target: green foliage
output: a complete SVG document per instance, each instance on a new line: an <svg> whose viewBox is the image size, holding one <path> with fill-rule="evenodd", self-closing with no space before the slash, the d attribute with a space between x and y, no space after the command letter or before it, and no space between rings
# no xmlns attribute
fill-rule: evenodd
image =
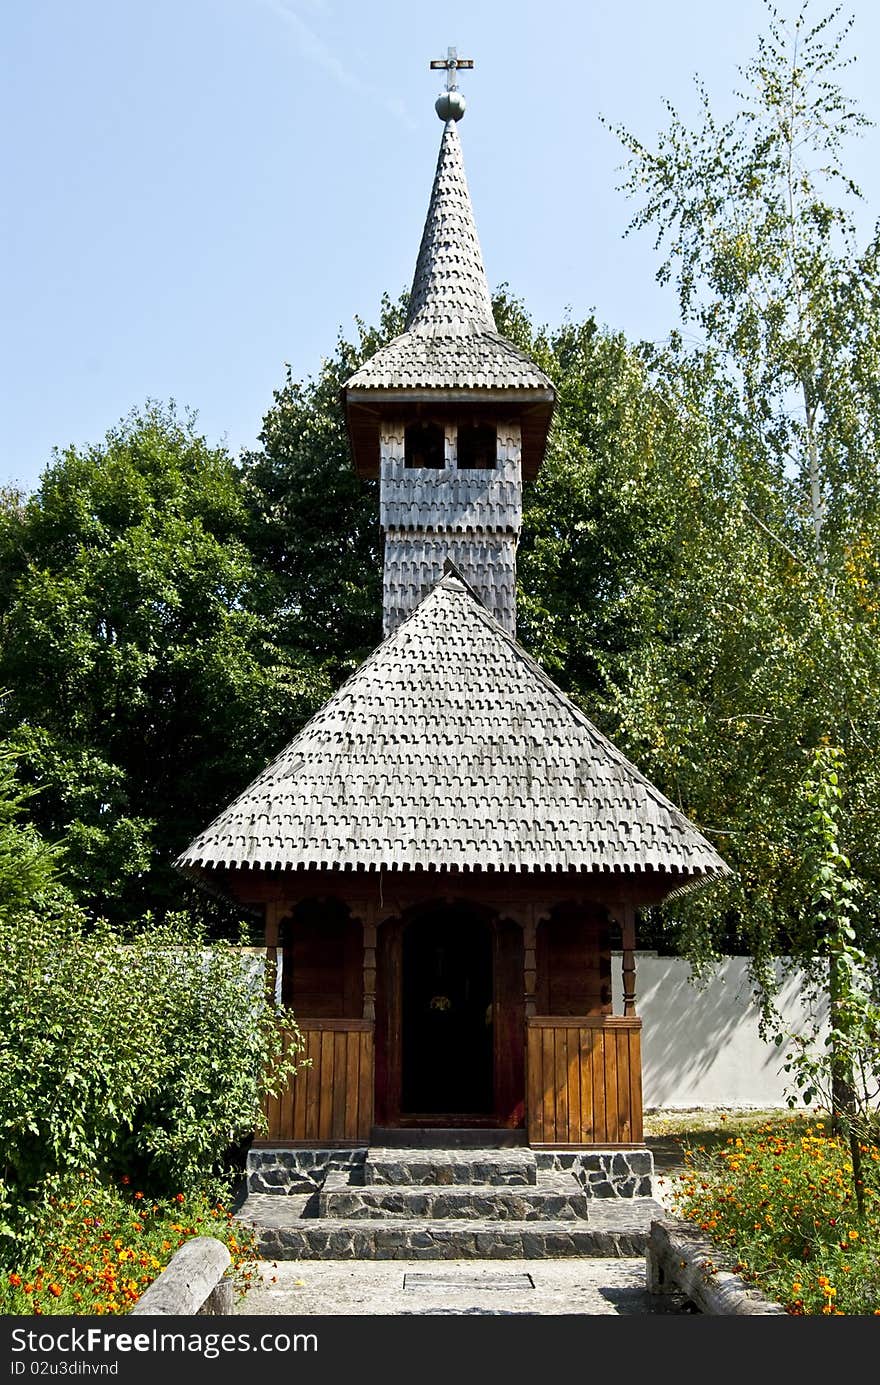
<svg viewBox="0 0 880 1385"><path fill-rule="evenodd" d="M262 1095L269 1084L274 1088L294 1066L298 1040L282 1059L281 1017L264 995L260 977L239 950L224 942L208 945L196 926L148 925L127 941L102 921L91 923L70 905L61 911L27 912L0 921L0 1121L3 1152L2 1181L23 1206L49 1175L87 1170L101 1176L131 1175L146 1189L191 1189L224 1170L234 1148L259 1125Z"/></svg>
<svg viewBox="0 0 880 1385"><path fill-rule="evenodd" d="M29 1206L40 1203L47 1178L87 1170L97 1177L135 1176L145 1189L191 1189L224 1172L233 1149L260 1125L263 1094L276 1090L294 1070L300 1043L292 1019L267 999L256 960L227 943L208 944L202 928L173 917L160 926L149 920L129 939L102 920L92 921L53 880L54 856L30 828L20 826L21 795L6 768L0 787L0 1208L5 1211L4 1235L16 1236L27 1221ZM24 896L17 877L14 852L21 844ZM279 1022L290 1025L292 1038L285 1052Z"/></svg>
<svg viewBox="0 0 880 1385"><path fill-rule="evenodd" d="M793 1086L807 1104L814 1101L832 1112L850 1147L852 1183L860 1210L864 1210L862 1149L866 1141L876 1141L880 1128L877 1104L880 1088L877 1055L880 1044L880 1006L877 1002L877 977L865 952L855 944L852 868L841 849L838 836L844 796L841 780L844 758L839 748L824 744L814 749L803 785L807 818L802 838L806 872L805 907L820 943L812 970L814 986L826 987L830 999L828 1029L821 1046L819 1030L794 1036L795 1051L784 1069L793 1074Z"/></svg>
<svg viewBox="0 0 880 1385"><path fill-rule="evenodd" d="M65 875L82 903L119 921L181 905L189 896L169 862L246 781L329 691L310 654L281 648L265 594L265 578L248 545L251 522L237 468L222 449L213 449L170 409L151 405L120 423L98 447L66 450L47 470L35 495L0 506L0 685L8 688L0 726L22 755L23 772L41 790L30 806L35 823L51 840L65 839Z"/></svg>
<svg viewBox="0 0 880 1385"><path fill-rule="evenodd" d="M799 1136L769 1123L752 1136L730 1138L724 1148L712 1154L701 1148L689 1150L688 1169L676 1189L676 1211L713 1238L735 1269L793 1315L871 1314L880 1311L880 1201L876 1192L867 1194L865 1215L859 1217L851 1185L845 1141L825 1134L819 1125ZM880 1165L880 1147L865 1147L864 1157L874 1170Z"/></svg>
<svg viewBox="0 0 880 1385"><path fill-rule="evenodd" d="M670 485L659 472L655 499L677 512L668 568L640 587L632 619L645 638L608 665L609 710L639 764L711 834L737 874L724 891L674 906L692 958L706 961L721 942L747 949L768 992L773 953L808 961L817 949L816 917L799 908L804 859L793 790L801 778L802 753L827 736L844 750L851 773L842 822L860 891L859 940L866 951L876 951L880 865L876 824L880 799L880 740L875 710L880 678L880 477L876 462L880 432L880 292L876 237L863 252L857 249L851 203L858 194L842 167L843 139L866 124L838 85L846 32L833 34L838 10L810 28L803 5L789 30L774 16L745 77L741 111L718 125L702 88L702 120L689 130L671 107L669 127L652 150L624 129L617 131L629 154L627 190L644 201L631 226L654 229L668 254L657 277L676 280L684 320L699 327L704 343L686 349L679 338L647 358L653 389L669 400L683 434L681 447L668 449Z"/></svg>
<svg viewBox="0 0 880 1385"><path fill-rule="evenodd" d="M402 330L406 300L395 302L384 296L378 326L370 327L358 319L356 342L339 337L334 355L323 360L316 378L296 383L289 372L263 422L260 450L243 456L243 477L250 520L249 543L267 577L265 609L286 649L304 650L319 661L325 677L335 687L381 640L381 535L379 525L378 482L360 480L353 470L340 397L343 382L367 359Z"/></svg>
<svg viewBox="0 0 880 1385"><path fill-rule="evenodd" d="M34 902L57 899L64 894L57 880L58 850L42 839L34 827L23 819L26 807L33 794L26 791L18 782L15 771L16 757L8 747L0 745L0 920L13 921Z"/></svg>
<svg viewBox="0 0 880 1385"><path fill-rule="evenodd" d="M746 411L753 411L763 447L757 456L768 482L779 487L788 479L801 509L793 537L807 555L821 556L833 530L837 543L857 533L864 503L874 512L879 478L873 465L879 429L875 388L878 360L877 238L863 254L857 248L852 206L860 194L842 164L845 140L868 125L836 80L849 63L841 54L853 20L834 33L840 7L810 26L805 2L788 28L770 5L768 32L759 38L756 59L743 70L742 106L734 118L719 126L701 84L702 124L690 131L670 106L670 125L652 151L623 129L617 131L630 157L627 190L645 200L630 227L654 228L669 252L657 275L662 282L675 278L684 321L695 322L728 366ZM853 493L856 480L866 483L865 495Z"/></svg>

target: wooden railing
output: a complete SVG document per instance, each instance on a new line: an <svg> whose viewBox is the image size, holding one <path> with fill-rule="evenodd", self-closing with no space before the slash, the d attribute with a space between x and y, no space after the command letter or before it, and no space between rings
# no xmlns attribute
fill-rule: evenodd
<svg viewBox="0 0 880 1385"><path fill-rule="evenodd" d="M305 1045L299 1059L310 1061L294 1077L280 1097L272 1098L267 1102L268 1141L302 1144L357 1144L368 1142L373 1119L374 1060L373 1024L369 1021L350 1019L301 1019L298 1023Z"/></svg>
<svg viewBox="0 0 880 1385"><path fill-rule="evenodd" d="M530 1017L527 1022L527 1116L530 1145L629 1145L643 1142L640 1039L641 1020L635 1017L603 1016Z"/></svg>

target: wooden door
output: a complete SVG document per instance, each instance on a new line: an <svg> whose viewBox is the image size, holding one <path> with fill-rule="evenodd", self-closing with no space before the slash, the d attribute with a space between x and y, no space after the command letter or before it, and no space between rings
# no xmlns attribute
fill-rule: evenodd
<svg viewBox="0 0 880 1385"><path fill-rule="evenodd" d="M456 1123L516 1128L525 1124L525 1032L523 986L523 943L521 927L509 920L497 919L491 922L492 969L492 1016L493 1110L476 1117L450 1111ZM399 918L385 921L379 926L377 942L376 1039L376 1120L379 1125L395 1126L407 1122L408 1113L402 1110L403 1069L403 944L404 922ZM443 1115L423 1122L443 1125ZM429 918L412 926L431 927Z"/></svg>

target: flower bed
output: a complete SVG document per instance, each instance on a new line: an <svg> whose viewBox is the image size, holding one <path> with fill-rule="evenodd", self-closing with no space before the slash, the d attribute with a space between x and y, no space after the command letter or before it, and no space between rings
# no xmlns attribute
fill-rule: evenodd
<svg viewBox="0 0 880 1385"><path fill-rule="evenodd" d="M235 1286L239 1293L247 1290L257 1259L251 1240L224 1206L201 1193L180 1194L158 1201L129 1186L109 1187L81 1178L47 1200L13 1267L0 1272L0 1314L124 1314L165 1267L176 1250L193 1236L214 1236L230 1248Z"/></svg>
<svg viewBox="0 0 880 1385"><path fill-rule="evenodd" d="M710 1153L703 1145L686 1150L686 1170L675 1192L675 1210L731 1253L731 1267L794 1315L880 1315L880 1198L876 1186L880 1178L880 1148L863 1145L863 1158L874 1185L865 1189L865 1216L858 1217L846 1146L842 1140L828 1135L818 1123L799 1133L769 1122L747 1137L731 1136L723 1147Z"/></svg>

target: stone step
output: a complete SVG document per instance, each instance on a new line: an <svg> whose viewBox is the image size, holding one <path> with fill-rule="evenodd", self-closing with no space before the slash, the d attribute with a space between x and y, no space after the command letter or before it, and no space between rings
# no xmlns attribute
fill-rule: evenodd
<svg viewBox="0 0 880 1385"><path fill-rule="evenodd" d="M368 1185L394 1185L400 1187L416 1185L446 1186L457 1185L534 1186L537 1180L537 1164L533 1151L527 1148L499 1149L411 1149L396 1147L369 1147L363 1169L364 1183Z"/></svg>
<svg viewBox="0 0 880 1385"><path fill-rule="evenodd" d="M494 1149L527 1146L527 1132L522 1128L456 1127L384 1127L374 1126L371 1132L370 1145L378 1147L461 1149L466 1148Z"/></svg>
<svg viewBox="0 0 880 1385"><path fill-rule="evenodd" d="M302 1215L302 1198L255 1195L247 1199L237 1215L240 1222L255 1231L260 1254L272 1260L458 1260L537 1259L568 1257L607 1258L645 1256L651 1220L664 1216L662 1205L649 1198L622 1199L591 1206L590 1221L479 1221L452 1218L428 1221L422 1219L316 1218Z"/></svg>
<svg viewBox="0 0 880 1385"><path fill-rule="evenodd" d="M386 1219L390 1218L525 1221L544 1219L555 1221L587 1220L591 1200L572 1174L539 1175L537 1186L502 1186L491 1184L397 1186L379 1183L366 1186L353 1186L347 1173L329 1173L318 1199L317 1216L338 1219Z"/></svg>

